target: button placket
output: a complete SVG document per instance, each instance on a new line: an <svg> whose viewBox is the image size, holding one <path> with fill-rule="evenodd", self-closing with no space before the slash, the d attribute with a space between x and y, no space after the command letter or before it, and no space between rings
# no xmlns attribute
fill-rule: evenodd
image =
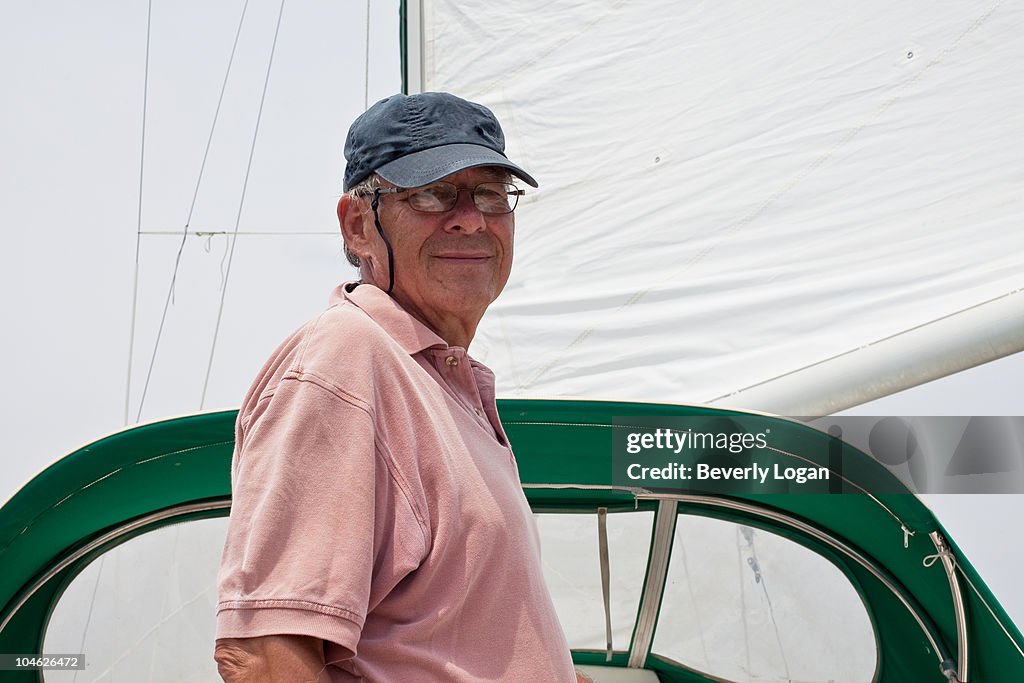
<svg viewBox="0 0 1024 683"><path fill-rule="evenodd" d="M436 366L443 374L448 375L449 387L453 394L468 412L476 417L478 424L503 442L498 432L491 423L485 411L479 403L482 397L477 386L471 364L461 362L463 353L452 349L440 351L436 357L439 361L443 357L443 366L439 362Z"/></svg>

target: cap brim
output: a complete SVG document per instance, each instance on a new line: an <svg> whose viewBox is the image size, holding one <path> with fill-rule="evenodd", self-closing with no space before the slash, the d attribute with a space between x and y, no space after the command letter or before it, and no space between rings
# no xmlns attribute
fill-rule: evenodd
<svg viewBox="0 0 1024 683"><path fill-rule="evenodd" d="M533 177L498 152L480 145L460 143L435 147L410 154L395 160L376 169L376 173L394 185L407 188L418 187L432 183L465 169L484 166L494 166L504 168L533 187L539 187Z"/></svg>

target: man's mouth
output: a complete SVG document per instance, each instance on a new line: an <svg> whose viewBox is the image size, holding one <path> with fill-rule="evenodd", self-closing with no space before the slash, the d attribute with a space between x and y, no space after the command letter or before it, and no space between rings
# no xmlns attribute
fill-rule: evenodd
<svg viewBox="0 0 1024 683"><path fill-rule="evenodd" d="M492 258L491 254L483 252L449 252L436 254L433 256L440 259L464 261L480 261Z"/></svg>

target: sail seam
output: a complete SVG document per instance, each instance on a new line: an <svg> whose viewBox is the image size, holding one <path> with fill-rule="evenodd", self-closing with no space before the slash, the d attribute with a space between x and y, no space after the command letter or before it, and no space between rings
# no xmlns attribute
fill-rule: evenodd
<svg viewBox="0 0 1024 683"><path fill-rule="evenodd" d="M710 399L707 403L711 404L734 397L744 392L828 363L864 350L893 340L927 327L936 323L954 318L970 311L978 309L1019 294L1023 291L1020 287L1003 294L930 320L862 345L858 347L809 364L747 386L732 392Z"/></svg>

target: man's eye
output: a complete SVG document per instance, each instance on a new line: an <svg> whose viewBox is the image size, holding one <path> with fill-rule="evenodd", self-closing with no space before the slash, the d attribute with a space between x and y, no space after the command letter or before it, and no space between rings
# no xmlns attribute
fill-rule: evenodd
<svg viewBox="0 0 1024 683"><path fill-rule="evenodd" d="M451 192L447 188L436 186L421 189L415 192L410 196L410 200L423 206L444 206L450 199Z"/></svg>
<svg viewBox="0 0 1024 683"><path fill-rule="evenodd" d="M493 189L480 187L476 191L476 195L479 199L490 202L493 201L502 201L507 194Z"/></svg>
<svg viewBox="0 0 1024 683"><path fill-rule="evenodd" d="M447 188L440 186L432 186L430 187L424 188L421 192L430 196L439 198L443 198L450 194Z"/></svg>

